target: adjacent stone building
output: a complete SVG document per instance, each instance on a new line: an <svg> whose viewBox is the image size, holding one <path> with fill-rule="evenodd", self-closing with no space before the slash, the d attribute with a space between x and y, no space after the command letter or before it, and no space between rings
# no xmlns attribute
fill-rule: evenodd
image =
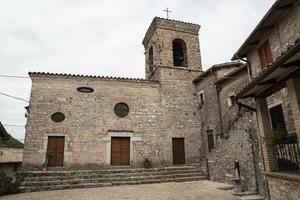
<svg viewBox="0 0 300 200"><path fill-rule="evenodd" d="M10 135L8 134L1 122L0 123L0 171L4 171L5 173L9 175L13 175L15 172L21 168L22 159L23 155L23 143L22 143L14 138Z"/></svg>
<svg viewBox="0 0 300 200"><path fill-rule="evenodd" d="M299 147L300 127L299 123L300 119L299 104L300 95L299 88L300 84L299 77L300 23L300 2L295 0L278 0L267 13L260 22L233 57L233 59L247 59L250 73L251 81L242 88L235 96L239 99L250 99L255 100L259 136L260 148L264 165L262 170L268 186L269 199L299 199L300 193L299 159L300 155Z"/></svg>

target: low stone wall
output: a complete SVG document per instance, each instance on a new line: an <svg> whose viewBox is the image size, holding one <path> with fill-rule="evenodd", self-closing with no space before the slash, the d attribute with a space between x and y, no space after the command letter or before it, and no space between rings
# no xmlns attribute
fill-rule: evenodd
<svg viewBox="0 0 300 200"><path fill-rule="evenodd" d="M11 148L0 148L0 164L3 163L20 162L22 162L23 158L23 149Z"/></svg>
<svg viewBox="0 0 300 200"><path fill-rule="evenodd" d="M266 178L268 182L270 196L270 200L299 200L300 196L300 174L298 175L287 175L276 173L269 173L271 174L266 174Z"/></svg>

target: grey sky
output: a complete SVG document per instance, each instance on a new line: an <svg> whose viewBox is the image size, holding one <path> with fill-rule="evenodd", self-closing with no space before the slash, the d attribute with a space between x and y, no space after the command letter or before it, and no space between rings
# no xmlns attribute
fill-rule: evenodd
<svg viewBox="0 0 300 200"><path fill-rule="evenodd" d="M148 27L155 16L166 17L166 13L161 11L167 7L172 11L169 18L201 24L200 41L203 68L205 69L214 64L229 61L231 57L250 33L275 0L150 0L121 0L117 1L111 0L30 0L23 1L17 0L0 0L0 75L12 75L27 76L28 71L36 71L115 76L130 77L144 77L144 50L141 42ZM11 124L24 125L26 121L24 107L27 103L0 95L0 121L4 124ZM1 91L16 96L29 99L31 79L16 79L0 77ZM25 131L24 127L15 127L5 126L9 133L19 139L23 139Z"/></svg>

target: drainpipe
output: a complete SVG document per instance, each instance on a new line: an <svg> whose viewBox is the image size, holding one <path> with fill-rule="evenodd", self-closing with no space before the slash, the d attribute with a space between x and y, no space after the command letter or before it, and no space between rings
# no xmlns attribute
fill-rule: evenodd
<svg viewBox="0 0 300 200"><path fill-rule="evenodd" d="M213 72L213 74L215 78L216 83L215 83L217 95L217 100L219 113L220 127L222 136L224 136L223 129L223 125L222 114L221 107L220 98L219 93L220 95L219 91L220 93L220 87L217 81L217 77Z"/></svg>
<svg viewBox="0 0 300 200"><path fill-rule="evenodd" d="M232 59L233 60L239 60L243 61L247 63L247 67L249 75L249 78L252 79L252 74L251 63L246 59L242 57L239 57L236 53Z"/></svg>

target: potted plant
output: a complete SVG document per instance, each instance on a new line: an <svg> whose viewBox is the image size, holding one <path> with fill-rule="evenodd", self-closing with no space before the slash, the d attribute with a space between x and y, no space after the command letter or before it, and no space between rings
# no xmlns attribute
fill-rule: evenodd
<svg viewBox="0 0 300 200"><path fill-rule="evenodd" d="M152 166L152 165L151 161L147 158L145 158L144 161L143 166L144 164L144 168L151 168Z"/></svg>
<svg viewBox="0 0 300 200"><path fill-rule="evenodd" d="M276 146L282 144L282 143L285 139L288 133L287 132L286 128L280 124L280 125L277 126L277 128L275 128L271 134L265 137L267 146L274 152L276 151Z"/></svg>
<svg viewBox="0 0 300 200"><path fill-rule="evenodd" d="M46 153L46 159L42 169L42 171L47 171L48 168L47 167L49 159L54 153L50 148Z"/></svg>

